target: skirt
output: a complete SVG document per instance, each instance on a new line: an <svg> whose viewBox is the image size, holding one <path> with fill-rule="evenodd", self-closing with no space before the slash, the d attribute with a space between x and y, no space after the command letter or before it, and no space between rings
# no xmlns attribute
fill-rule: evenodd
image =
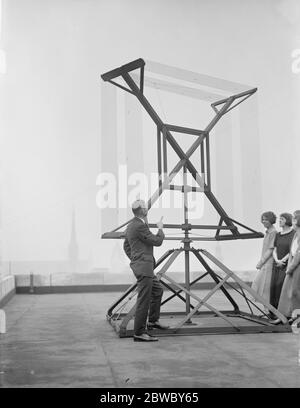
<svg viewBox="0 0 300 408"><path fill-rule="evenodd" d="M276 308L277 310L278 306L280 297L282 289L286 274L286 266L280 267L277 266L274 261L272 272L270 287L270 304Z"/></svg>
<svg viewBox="0 0 300 408"><path fill-rule="evenodd" d="M252 289L257 292L260 296L264 298L265 301L269 303L270 301L270 290L272 271L272 263L268 263L262 267L257 273L252 283Z"/></svg>
<svg viewBox="0 0 300 408"><path fill-rule="evenodd" d="M293 276L290 274L286 274L283 285L278 305L278 310L285 316L289 318L291 316L293 308L292 305L292 288Z"/></svg>

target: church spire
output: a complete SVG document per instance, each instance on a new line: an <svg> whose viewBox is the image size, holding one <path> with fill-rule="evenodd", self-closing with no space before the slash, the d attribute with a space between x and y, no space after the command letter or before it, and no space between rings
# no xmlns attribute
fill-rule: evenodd
<svg viewBox="0 0 300 408"><path fill-rule="evenodd" d="M78 261L79 255L77 239L76 232L76 223L75 212L74 207L72 211L71 229L71 233L69 245L69 260L70 272L72 273L76 273L78 268Z"/></svg>

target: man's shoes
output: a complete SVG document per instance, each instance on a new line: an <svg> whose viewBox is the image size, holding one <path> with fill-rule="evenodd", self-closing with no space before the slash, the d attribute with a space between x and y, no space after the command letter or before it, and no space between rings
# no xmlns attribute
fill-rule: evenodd
<svg viewBox="0 0 300 408"><path fill-rule="evenodd" d="M140 335L134 335L133 338L135 342L145 342L158 341L158 338L150 335L146 333L144 333Z"/></svg>
<svg viewBox="0 0 300 408"><path fill-rule="evenodd" d="M152 337L156 337L155 336L147 331L144 333L148 334L148 336Z"/></svg>
<svg viewBox="0 0 300 408"><path fill-rule="evenodd" d="M147 327L148 330L156 329L165 330L169 328L170 327L162 324L158 321L155 322L148 322Z"/></svg>

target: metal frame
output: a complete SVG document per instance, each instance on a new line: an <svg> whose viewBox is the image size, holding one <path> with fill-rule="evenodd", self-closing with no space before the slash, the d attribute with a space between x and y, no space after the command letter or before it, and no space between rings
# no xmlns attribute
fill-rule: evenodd
<svg viewBox="0 0 300 408"><path fill-rule="evenodd" d="M262 238L263 234L254 230L231 219L213 194L211 190L210 152L209 139L209 133L221 118L232 109L256 92L258 88L254 88L215 102L211 104L215 112L215 116L210 122L204 130L193 129L164 123L157 114L145 96L143 87L144 81L144 70L145 62L141 58L106 73L101 76L104 81L107 81L134 95L139 101L157 126L157 166L159 178L158 185L158 189L148 201L148 206L149 210L165 189L183 191L184 186L175 186L171 184L172 180L180 170L184 168L192 175L199 187L195 187L185 186L186 192L195 191L203 192L220 216L220 221L218 225L198 225L190 224L186 218L185 224L165 224L165 228L175 228L191 233L191 230L197 229L216 230L215 236L209 237L192 237L196 241L216 241L238 239ZM185 153L176 141L171 132L178 132L191 135L199 136ZM124 238L124 231L118 231L127 225L132 219L111 231L103 234L101 238L108 239ZM168 175L168 157L167 146L171 146L180 159ZM200 149L201 165L201 176L189 159L196 150ZM129 73L140 68L140 85L139 87ZM121 77L128 87L128 88L112 80ZM241 233L238 229L237 225L241 226L249 232ZM177 240L182 238L181 237L165 237L166 240ZM231 234L219 234L223 230L228 230ZM150 227L155 227L155 224L149 224Z"/></svg>
<svg viewBox="0 0 300 408"><path fill-rule="evenodd" d="M242 239L262 238L263 234L252 229L239 222L232 219L225 211L212 192L211 183L209 133L223 116L255 93L257 88L251 89L214 102L210 105L216 114L204 130L193 129L164 123L160 118L144 95L144 71L145 63L143 59L138 59L101 75L102 79L111 83L135 96L152 119L157 128L157 150L158 188L148 201L148 210L165 190L178 190L184 194L184 222L180 224L163 224L166 229L181 229L184 233L184 238L177 236L166 236L166 240L179 240L183 243L183 247L166 252L159 261L156 267L166 260L165 264L157 274L160 278L163 285L174 293L164 303L176 296L185 302L185 317L169 330L159 334L181 334L231 332L238 333L252 332L291 331L284 316L257 294L231 271L205 250L198 250L191 247L191 241L216 241ZM195 191L204 193L219 215L220 219L218 225L190 224L188 218L188 203L187 196L190 191ZM122 338L133 334L128 325L135 313L135 305L126 315L114 309L122 307L122 302L132 298L137 286L133 285L108 309L107 318ZM183 286L166 274L168 269L180 253L185 254L185 282ZM207 328L183 327L192 324L191 320L203 315L211 313L227 323L227 329L224 325ZM221 290L233 307L232 311L221 312L206 302L217 290ZM202 299L191 291L191 287L206 275L210 275L215 284L214 288ZM242 312L226 288L230 287L236 290L228 281L230 277L240 289L238 293L245 299L251 313ZM194 255L207 271L194 281L190 283L190 252ZM185 134L198 136L186 152L181 149L171 132L179 132ZM264 312L246 295L245 291L275 314L285 325L277 326L272 325ZM125 237L125 230L121 231L131 220L112 230L101 235L103 239L121 239ZM168 173L168 149L169 145L178 156L179 160L173 169ZM191 155L199 148L201 175L190 161ZM216 230L214 236L202 237L192 236L192 230ZM176 186L171 183L176 174L183 170L183 186ZM243 318L252 322L250 327L240 326L232 321L233 317ZM208 264L205 257L221 269L225 274L224 278L219 277ZM140 76L139 87L129 72L140 69ZM187 185L187 171L191 174L198 186L192 187ZM258 309L265 317L260 318L253 313L254 308ZM209 312L198 312L203 305L211 311ZM126 86L114 81L121 77ZM240 232L238 227L242 227L248 232ZM196 305L191 305L191 299L196 300ZM185 297L181 296L181 292L185 292ZM157 225L149 224L150 228ZM229 231L224 235L222 231Z"/></svg>

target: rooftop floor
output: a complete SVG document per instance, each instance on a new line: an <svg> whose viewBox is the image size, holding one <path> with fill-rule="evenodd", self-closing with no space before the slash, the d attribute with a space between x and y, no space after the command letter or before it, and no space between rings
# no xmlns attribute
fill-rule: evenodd
<svg viewBox="0 0 300 408"><path fill-rule="evenodd" d="M0 387L98 387L169 387L173 388L188 387L200 388L205 387L300 387L300 366L298 360L299 336L292 333L230 334L159 337L159 342L150 343L136 343L130 338L119 338L105 318L107 308L120 296L120 293L100 293L32 295L16 295L5 307L7 322L7 334L0 334Z"/></svg>

